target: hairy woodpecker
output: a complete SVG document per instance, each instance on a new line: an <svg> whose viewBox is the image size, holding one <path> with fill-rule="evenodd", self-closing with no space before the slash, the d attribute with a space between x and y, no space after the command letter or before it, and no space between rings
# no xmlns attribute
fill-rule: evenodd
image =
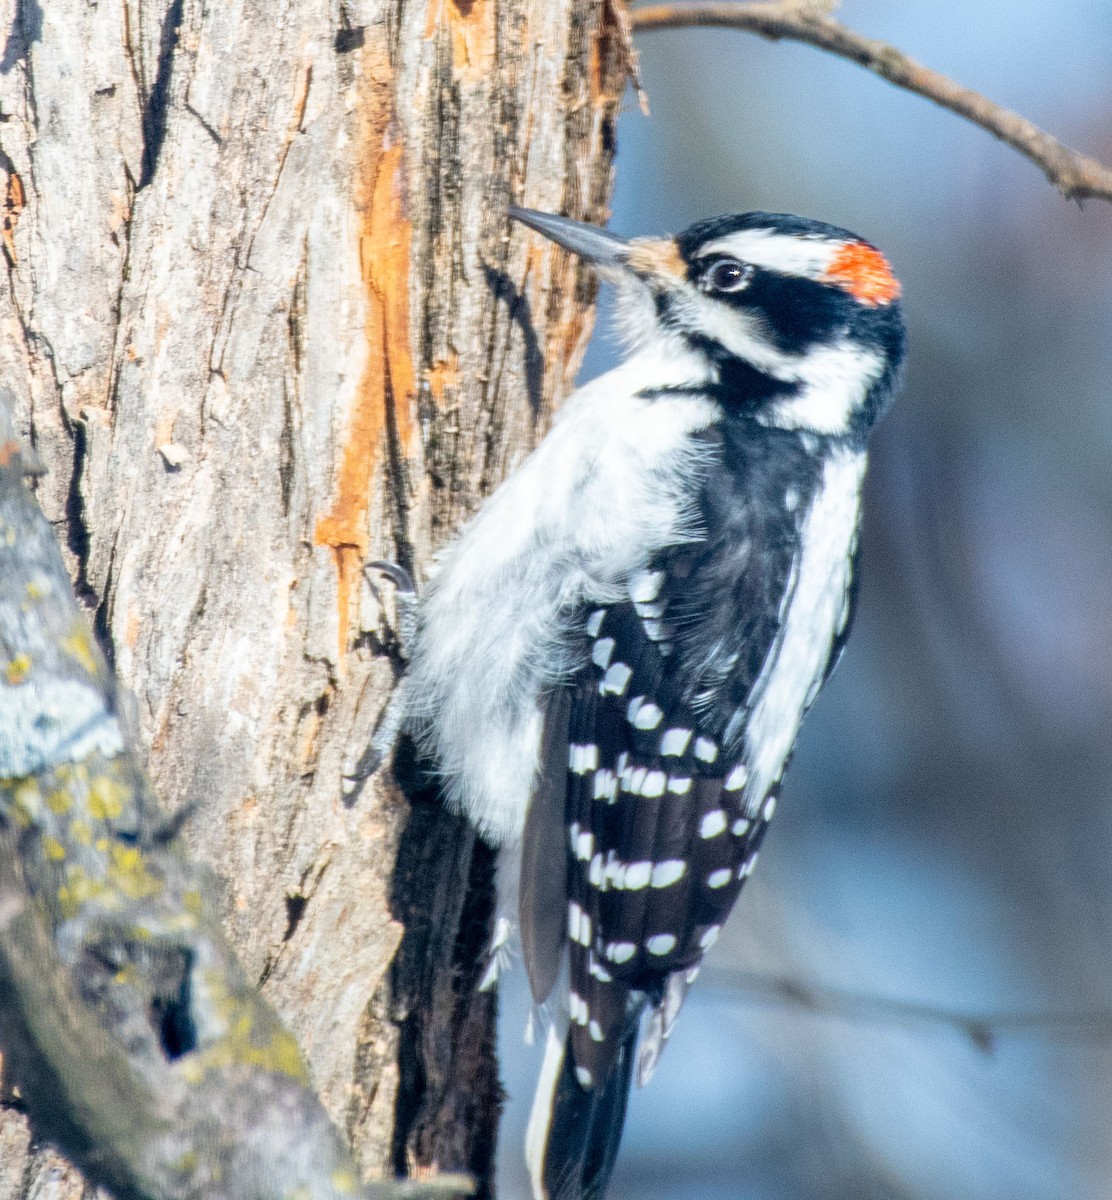
<svg viewBox="0 0 1112 1200"><path fill-rule="evenodd" d="M897 282L880 251L844 229L796 216L755 212L702 221L673 239L628 239L564 218L515 207L511 216L586 260L618 288L617 313L629 348L624 363L572 395L542 443L445 550L419 603L404 691L407 726L440 771L449 800L501 852L500 911L488 978L494 978L516 925L534 1000L553 1015L525 1148L537 1200L602 1197L614 1161L635 1061L639 1082L647 1081L696 973L753 867L802 718L843 648L854 599L854 563L867 438L897 386L905 342Z"/></svg>

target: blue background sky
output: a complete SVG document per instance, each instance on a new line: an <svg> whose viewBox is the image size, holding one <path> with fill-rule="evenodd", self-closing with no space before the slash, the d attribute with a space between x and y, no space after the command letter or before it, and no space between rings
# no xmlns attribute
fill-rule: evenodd
<svg viewBox="0 0 1112 1200"><path fill-rule="evenodd" d="M1064 202L1031 163L958 118L819 51L725 30L645 35L638 43L653 116L646 121L631 101L621 122L613 228L628 234L669 233L707 215L759 208L800 213L852 228L885 249L904 285L912 352L906 389L875 438L863 541L863 585L857 626L842 664L808 719L760 864L711 960L720 978L699 980L651 1086L635 1096L610 1200L1106 1200L1112 1193L1112 1029L1000 1031L990 1053L953 1028L818 1015L762 1001L727 978L734 967L974 1012L1112 1011L1112 204ZM839 18L1026 115L1070 144L1112 163L1112 3L1038 0L846 0ZM516 1103L503 1130L502 1200L526 1197L519 1145L536 1061L519 1047L525 996L512 985L504 996L505 1079ZM583 377L605 369L614 347L597 335Z"/></svg>

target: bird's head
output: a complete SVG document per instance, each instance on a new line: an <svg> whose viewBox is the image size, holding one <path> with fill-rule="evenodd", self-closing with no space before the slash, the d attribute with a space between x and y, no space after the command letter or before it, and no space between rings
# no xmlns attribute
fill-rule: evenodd
<svg viewBox="0 0 1112 1200"><path fill-rule="evenodd" d="M755 212L703 220L674 237L626 239L597 227L529 209L511 208L511 216L588 261L618 288L618 320L634 351L650 348L673 353L691 364L691 387L709 386L723 403L767 425L833 436L864 436L889 402L897 384L905 347L905 333L899 301L900 287L883 255L871 244L844 229L792 215Z"/></svg>

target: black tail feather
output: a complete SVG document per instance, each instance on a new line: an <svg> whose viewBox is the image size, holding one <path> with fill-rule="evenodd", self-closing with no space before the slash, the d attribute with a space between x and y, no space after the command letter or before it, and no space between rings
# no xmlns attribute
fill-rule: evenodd
<svg viewBox="0 0 1112 1200"><path fill-rule="evenodd" d="M591 1089L584 1089L577 1079L569 1042L565 1044L563 1061L556 1084L545 1150L543 1172L546 1200L602 1200L610 1179L622 1133L631 1081L639 1023L637 1013L629 1019L611 1069L605 1079Z"/></svg>

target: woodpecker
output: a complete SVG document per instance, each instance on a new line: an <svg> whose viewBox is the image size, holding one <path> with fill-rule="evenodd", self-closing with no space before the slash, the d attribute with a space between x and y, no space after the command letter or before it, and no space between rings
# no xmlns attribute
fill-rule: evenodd
<svg viewBox="0 0 1112 1200"><path fill-rule="evenodd" d="M700 966L754 865L802 719L842 651L854 605L860 497L869 434L897 389L905 345L899 285L878 249L845 229L791 215L755 212L704 220L673 238L628 238L559 216L513 207L511 217L586 261L617 289L617 319L628 349L622 364L574 393L534 453L495 491L440 558L418 605L404 689L405 724L439 772L448 799L500 853L498 918L487 981L495 980L516 926L533 998L550 1012L550 1029L525 1147L536 1200L592 1200L604 1194L617 1150L632 1075L646 1083Z"/></svg>

